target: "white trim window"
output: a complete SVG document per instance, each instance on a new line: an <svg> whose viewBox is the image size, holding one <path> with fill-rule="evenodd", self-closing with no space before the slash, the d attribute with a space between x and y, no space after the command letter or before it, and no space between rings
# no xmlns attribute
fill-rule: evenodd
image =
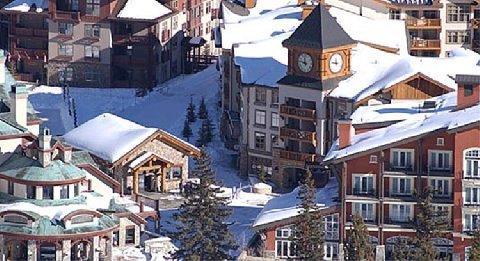
<svg viewBox="0 0 480 261"><path fill-rule="evenodd" d="M338 243L330 242L325 242L324 245L324 260L336 260L338 257Z"/></svg>
<svg viewBox="0 0 480 261"><path fill-rule="evenodd" d="M464 204L467 205L479 205L480 203L480 188L478 187L464 187L464 196L463 194Z"/></svg>
<svg viewBox="0 0 480 261"><path fill-rule="evenodd" d="M465 177L469 177L480 178L480 148L476 149L470 149L465 151L464 154L464 167Z"/></svg>
<svg viewBox="0 0 480 261"><path fill-rule="evenodd" d="M290 240L294 232L293 231L292 226L286 226L288 227L283 227L276 229L276 234L275 232L276 237L275 242L275 253L276 257L283 258L289 258L296 257L294 243Z"/></svg>
<svg viewBox="0 0 480 261"><path fill-rule="evenodd" d="M255 124L261 125L265 125L266 123L266 112L262 110L255 110Z"/></svg>
<svg viewBox="0 0 480 261"><path fill-rule="evenodd" d="M389 216L390 220L397 222L408 222L413 219L413 210L411 206L412 205L402 204L391 204L389 207Z"/></svg>
<svg viewBox="0 0 480 261"><path fill-rule="evenodd" d="M443 197L449 197L450 195L451 187L451 183L449 179L431 179L430 182L430 186L433 188L435 197L436 196Z"/></svg>
<svg viewBox="0 0 480 261"><path fill-rule="evenodd" d="M409 169L413 169L414 159L414 150L412 149L392 149L391 152L391 164L394 168Z"/></svg>
<svg viewBox="0 0 480 261"><path fill-rule="evenodd" d="M275 112L272 112L271 115L271 126L274 127L279 127L279 123L280 119L279 114Z"/></svg>
<svg viewBox="0 0 480 261"><path fill-rule="evenodd" d="M429 151L429 169L434 170L450 170L452 165L452 152L450 151L430 150Z"/></svg>
<svg viewBox="0 0 480 261"><path fill-rule="evenodd" d="M375 204L373 203L353 203L353 207L352 212L353 214L357 214L361 216L366 221L374 221L375 219Z"/></svg>
<svg viewBox="0 0 480 261"><path fill-rule="evenodd" d="M352 178L353 184L353 194L374 194L374 190L375 184L374 176L371 174L353 174Z"/></svg>
<svg viewBox="0 0 480 261"><path fill-rule="evenodd" d="M391 178L391 194L394 195L411 195L412 193L412 179L410 178L401 178L393 177L395 178Z"/></svg>
<svg viewBox="0 0 480 261"><path fill-rule="evenodd" d="M470 258L470 253L472 248L471 246L467 246L466 248L465 246L465 259L463 260L468 261L472 260Z"/></svg>
<svg viewBox="0 0 480 261"><path fill-rule="evenodd" d="M466 214L464 215L463 226L463 231L473 231L477 229L478 228L479 220L480 215L476 214Z"/></svg>
<svg viewBox="0 0 480 261"><path fill-rule="evenodd" d="M331 214L333 215L324 216L323 220L324 224L325 239L330 240L338 240L339 238L339 214Z"/></svg>

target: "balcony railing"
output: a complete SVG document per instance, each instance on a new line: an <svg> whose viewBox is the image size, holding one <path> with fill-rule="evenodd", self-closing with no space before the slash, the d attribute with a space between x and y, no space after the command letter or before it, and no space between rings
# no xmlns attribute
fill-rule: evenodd
<svg viewBox="0 0 480 261"><path fill-rule="evenodd" d="M296 152L284 150L280 150L279 152L281 160L282 159L295 161L302 162L314 162L316 158L316 155L314 154L310 154L306 153Z"/></svg>
<svg viewBox="0 0 480 261"><path fill-rule="evenodd" d="M54 20L60 19L63 20L69 20L79 22L80 20L80 12L76 11L63 11L57 10L57 11L53 13L52 18Z"/></svg>
<svg viewBox="0 0 480 261"><path fill-rule="evenodd" d="M390 224L409 224L412 222L413 218L413 217L405 215L390 215L385 219L385 223Z"/></svg>
<svg viewBox="0 0 480 261"><path fill-rule="evenodd" d="M280 106L280 114L290 117L296 117L305 119L314 120L316 117L316 111L312 109L302 108L290 106L283 104L281 105Z"/></svg>
<svg viewBox="0 0 480 261"><path fill-rule="evenodd" d="M420 18L422 19L414 18L410 18L406 19L406 24L408 28L441 28L441 19L430 19Z"/></svg>
<svg viewBox="0 0 480 261"><path fill-rule="evenodd" d="M415 170L413 165L403 166L396 166L391 164L387 164L385 167L385 171L386 173L390 172L397 173L413 173Z"/></svg>
<svg viewBox="0 0 480 261"><path fill-rule="evenodd" d="M352 189L353 195L360 196L376 196L376 190L374 189L368 189L354 188Z"/></svg>
<svg viewBox="0 0 480 261"><path fill-rule="evenodd" d="M474 29L479 29L480 27L480 18L474 18L470 20L471 24L471 27Z"/></svg>
<svg viewBox="0 0 480 261"><path fill-rule="evenodd" d="M316 139L316 134L315 132L305 131L298 130L287 127L281 127L280 130L280 137L282 138L286 138L299 140L308 142L315 143Z"/></svg>
<svg viewBox="0 0 480 261"><path fill-rule="evenodd" d="M411 49L440 49L441 42L437 39L428 40L424 39L412 39L411 42Z"/></svg>

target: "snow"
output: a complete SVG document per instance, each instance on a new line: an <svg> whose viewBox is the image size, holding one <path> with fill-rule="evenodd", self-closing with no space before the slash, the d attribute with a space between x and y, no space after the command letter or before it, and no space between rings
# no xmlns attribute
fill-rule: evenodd
<svg viewBox="0 0 480 261"><path fill-rule="evenodd" d="M129 152L138 145L156 132L157 128L147 128L138 124L109 113L104 113L74 129L63 136L63 139L69 144L79 149L87 151L101 158L110 162L114 162Z"/></svg>
<svg viewBox="0 0 480 261"><path fill-rule="evenodd" d="M463 110L442 111L429 115L419 114L415 115L404 121L389 126L387 127L352 136L351 145L343 149L339 149L338 144L338 139L325 158L324 161L338 160L355 154L372 150L385 145L403 141L410 138L419 136L430 133L437 130L451 130L480 121L480 104Z"/></svg>
<svg viewBox="0 0 480 261"><path fill-rule="evenodd" d="M134 168L138 166L140 164L145 160L155 154L151 152L147 152L137 158L129 164L130 169L131 168Z"/></svg>
<svg viewBox="0 0 480 261"><path fill-rule="evenodd" d="M261 183L257 183L253 185L254 188L261 189L270 189L271 187L271 186L265 183L259 182Z"/></svg>
<svg viewBox="0 0 480 261"><path fill-rule="evenodd" d="M40 13L42 12L46 9L48 9L48 0L14 0L14 1L5 6L3 9L8 11L29 12L33 4L35 4L36 8L36 12Z"/></svg>
<svg viewBox="0 0 480 261"><path fill-rule="evenodd" d="M117 17L122 18L142 19L151 20L156 19L162 16L172 13L171 10L155 0L128 0L123 8L118 14Z"/></svg>
<svg viewBox="0 0 480 261"><path fill-rule="evenodd" d="M300 201L298 198L299 186L291 192L272 199L268 202L253 223L253 227L255 227L294 217L300 214L302 209L299 207ZM317 189L316 198L317 205L322 209L335 206L338 195L338 183L336 179L332 177L325 187Z"/></svg>

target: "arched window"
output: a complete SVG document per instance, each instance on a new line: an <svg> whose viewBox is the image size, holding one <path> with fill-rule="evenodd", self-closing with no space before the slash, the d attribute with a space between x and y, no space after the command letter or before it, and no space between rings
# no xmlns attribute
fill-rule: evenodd
<svg viewBox="0 0 480 261"><path fill-rule="evenodd" d="M25 217L17 215L5 215L4 218L4 222L16 224L28 224L28 219Z"/></svg>
<svg viewBox="0 0 480 261"><path fill-rule="evenodd" d="M464 175L465 177L474 178L480 178L480 148L477 148L473 149L465 150L464 155Z"/></svg>

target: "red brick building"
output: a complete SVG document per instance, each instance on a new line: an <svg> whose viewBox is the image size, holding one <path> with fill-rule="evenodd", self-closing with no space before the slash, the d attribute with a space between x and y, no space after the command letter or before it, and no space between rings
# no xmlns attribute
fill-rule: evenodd
<svg viewBox="0 0 480 261"><path fill-rule="evenodd" d="M420 191L430 185L434 190L434 205L437 210L446 212L452 228L443 238L435 238L434 243L442 257L464 258L469 246L472 231L478 227L480 178L480 76L457 75L455 80L458 84L457 107L452 110L439 112L429 115L416 115L411 118L384 128L356 134L349 119L338 123L339 139L324 160L341 178L340 243L345 239L345 232L351 223L352 214L360 214L368 225L372 243L382 247L377 247L377 254L384 255L388 259L394 243L400 237L414 235L415 231L410 224L417 212L416 201L413 195L414 190Z"/></svg>

